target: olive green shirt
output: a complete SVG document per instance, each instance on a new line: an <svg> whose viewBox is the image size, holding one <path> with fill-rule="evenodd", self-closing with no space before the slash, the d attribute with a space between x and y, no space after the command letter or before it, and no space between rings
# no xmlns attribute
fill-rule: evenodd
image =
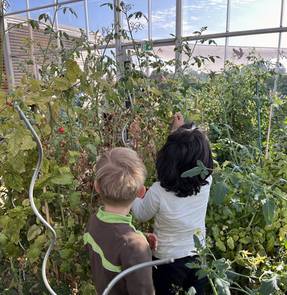
<svg viewBox="0 0 287 295"><path fill-rule="evenodd" d="M84 236L84 242L88 250L90 259L93 280L95 284L98 295L103 293L109 282L119 273L123 270L140 263L151 261L151 251L147 241L143 234L135 229L132 223L132 215L125 216L106 212L100 207L98 212L90 217L87 227L87 231ZM119 281L111 290L110 295L150 295L154 294L152 278L152 268L144 268L136 271L129 274Z"/></svg>

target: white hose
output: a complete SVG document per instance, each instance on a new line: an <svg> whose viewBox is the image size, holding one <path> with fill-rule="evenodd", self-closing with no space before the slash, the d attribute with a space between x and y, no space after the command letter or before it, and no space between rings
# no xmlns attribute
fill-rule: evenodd
<svg viewBox="0 0 287 295"><path fill-rule="evenodd" d="M40 139L29 121L17 103L15 103L14 106L18 113L20 117L24 122L26 126L31 132L33 137L36 142L38 149L38 161L31 180L29 190L29 198L32 209L35 214L40 220L44 225L44 226L52 232L52 236L50 245L44 257L42 268L42 277L45 285L49 292L53 295L57 295L50 285L47 278L46 272L47 262L52 249L53 249L56 242L56 233L52 226L48 223L40 213L36 207L34 201L33 192L35 183L39 174L43 158L43 150L42 145Z"/></svg>
<svg viewBox="0 0 287 295"><path fill-rule="evenodd" d="M150 267L158 265L166 264L175 262L173 258L168 258L166 259L158 260L147 262L142 263L137 265L135 265L125 270L120 273L109 283L107 287L104 291L102 295L108 295L114 285L121 279L128 274L132 272L143 268Z"/></svg>

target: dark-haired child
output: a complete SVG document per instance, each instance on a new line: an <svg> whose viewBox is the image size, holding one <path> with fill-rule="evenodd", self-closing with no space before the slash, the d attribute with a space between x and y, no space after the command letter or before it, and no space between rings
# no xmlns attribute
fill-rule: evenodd
<svg viewBox="0 0 287 295"><path fill-rule="evenodd" d="M195 262L196 257L195 248L193 237L196 233L204 247L205 241L205 219L212 178L211 174L213 166L211 151L206 135L192 124L185 124L181 114L177 113L174 118L172 133L168 136L167 141L158 153L156 164L158 181L153 184L147 192L144 199L135 200L132 207L132 210L136 218L141 221L147 221L154 218L154 232L158 238L158 245L157 249L153 254L156 259L172 258L176 259L174 263L160 266L154 270L153 277L156 291L156 295L161 295L176 294L178 288L186 292L191 286L196 289L197 295L204 294L204 290L206 283L206 279L198 279L196 275L196 270L187 267L185 264ZM208 169L209 173L204 180L198 175L191 178L182 178L181 174L186 171L196 167L199 159Z"/></svg>

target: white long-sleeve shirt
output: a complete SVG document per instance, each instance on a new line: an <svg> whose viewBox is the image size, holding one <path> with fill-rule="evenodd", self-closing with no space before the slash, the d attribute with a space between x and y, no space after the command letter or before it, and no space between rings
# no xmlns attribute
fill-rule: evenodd
<svg viewBox="0 0 287 295"><path fill-rule="evenodd" d="M173 192L168 192L161 186L159 182L155 182L150 188L143 199L136 199L133 204L132 211L135 217L140 221L148 221L154 217L154 232L158 238L158 249L152 254L157 258L161 259L168 258L180 258L196 254L192 251L195 251L193 235L196 234L204 247L205 243L205 220L207 207L209 198L210 188L212 181L211 175L207 180L208 184L201 187L200 192L196 195L189 196L184 198L177 197Z"/></svg>

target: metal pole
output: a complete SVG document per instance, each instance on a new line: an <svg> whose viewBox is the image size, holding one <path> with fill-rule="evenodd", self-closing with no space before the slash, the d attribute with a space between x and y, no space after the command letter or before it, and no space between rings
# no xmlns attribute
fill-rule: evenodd
<svg viewBox="0 0 287 295"><path fill-rule="evenodd" d="M278 71L280 58L281 41L282 39L282 32L279 32L278 41L277 53L276 66L277 71ZM283 22L284 4L285 4L284 0L281 0L281 6L280 23L280 28L284 27L283 26ZM277 91L277 87L278 81L279 73L276 73L273 90L275 92Z"/></svg>
<svg viewBox="0 0 287 295"><path fill-rule="evenodd" d="M151 41L152 39L152 0L148 0L148 40Z"/></svg>
<svg viewBox="0 0 287 295"><path fill-rule="evenodd" d="M29 8L29 12L37 10L42 10L48 8L54 7L56 5L54 4L46 4L48 5L39 6L31 8ZM63 1L57 4L60 5L58 6L65 5L72 3L81 2L85 0L66 0L68 1ZM25 13L27 12L27 9L23 10L20 10L5 14L3 15L6 16L10 16Z"/></svg>
<svg viewBox="0 0 287 295"><path fill-rule="evenodd" d="M181 47L182 37L182 0L176 0L176 40L175 44L177 49L175 52L175 72L177 72L181 70L182 60L182 51Z"/></svg>
<svg viewBox="0 0 287 295"><path fill-rule="evenodd" d="M229 32L230 28L230 0L227 0L227 4L226 19L226 32ZM227 58L228 52L227 53L229 42L229 37L227 37L225 38L225 42L224 59L224 65L225 67L225 63Z"/></svg>
<svg viewBox="0 0 287 295"><path fill-rule="evenodd" d="M4 41L4 57L5 67L7 71L6 73L7 77L8 85L9 90L13 90L15 86L15 79L13 65L11 53L10 41L9 38L8 25L7 21L4 16L3 19L4 17L3 23L4 21L3 43Z"/></svg>
<svg viewBox="0 0 287 295"><path fill-rule="evenodd" d="M55 4L54 8L55 20L55 28L58 33L59 26L58 17L58 11L59 7L58 4L58 0L54 0L54 4ZM61 47L60 42L59 36L58 35L57 41L57 45L58 49Z"/></svg>
<svg viewBox="0 0 287 295"><path fill-rule="evenodd" d="M119 67L118 78L120 78L123 70L122 60L122 56L121 37L121 29L122 25L121 21L120 2L120 0L114 0L114 17L115 37L115 43L116 57L116 61Z"/></svg>
<svg viewBox="0 0 287 295"><path fill-rule="evenodd" d="M278 84L279 73L278 69L279 67L280 53L282 34L282 32L279 32L278 45L277 50L276 69L275 77L274 81L273 90L273 95L276 93ZM269 113L269 118L267 134L266 142L265 159L268 159L269 157L269 145L270 141L271 129L273 113L273 105L272 101L271 101ZM280 28L284 28L282 27L283 23L283 19L284 3L285 5L284 0L281 0L281 5L280 24Z"/></svg>
<svg viewBox="0 0 287 295"><path fill-rule="evenodd" d="M151 0L147 0L148 2L148 42L151 43L152 39L152 4ZM150 68L148 62L149 59L147 55L146 62L147 60L146 75L149 76L150 76Z"/></svg>
<svg viewBox="0 0 287 295"><path fill-rule="evenodd" d="M30 39L30 55L32 62L33 72L35 80L36 78L37 80L38 76L36 65L35 53L34 46L34 42L33 31L32 26L28 24L29 35ZM26 0L26 8L27 8L26 12L27 20L29 20L31 19L30 10L30 5L29 0Z"/></svg>
<svg viewBox="0 0 287 295"><path fill-rule="evenodd" d="M85 18L86 36L87 34L88 41L90 41L89 23L88 5L88 0L84 0L84 4Z"/></svg>

